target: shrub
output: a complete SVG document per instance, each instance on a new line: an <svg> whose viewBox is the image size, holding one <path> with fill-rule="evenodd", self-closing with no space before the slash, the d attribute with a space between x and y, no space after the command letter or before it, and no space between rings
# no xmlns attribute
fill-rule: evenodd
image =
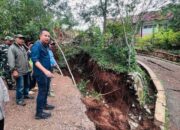
<svg viewBox="0 0 180 130"><path fill-rule="evenodd" d="M111 41L111 44L114 43L112 44L116 43L123 46L123 44L124 46L126 41L124 33L124 28L123 26L125 26L126 31L128 38L129 43L131 40L129 36L130 35L131 35L132 30L130 29L132 29L130 24L129 23L125 23L124 25L122 23L118 22L110 22L112 23L108 23L107 27L106 34L105 34L105 39L107 39ZM106 42L110 42L106 40L105 42L108 43ZM108 38L106 38L106 37L110 37Z"/></svg>
<svg viewBox="0 0 180 130"><path fill-rule="evenodd" d="M169 31L161 31L155 34L154 39L154 46L158 48L169 49L169 48L173 48L177 46L178 46L178 32L174 32L171 30L167 30Z"/></svg>
<svg viewBox="0 0 180 130"><path fill-rule="evenodd" d="M122 31L122 27L121 27L120 31L118 27L121 25L116 26L112 24L110 27L110 28L104 35L100 30L100 28L96 27L92 27L84 33L81 33L80 36L76 37L76 40L74 41L78 41L82 42L78 44L79 48L80 48L91 56L93 60L97 62L97 63L102 69L106 69L113 70L117 72L125 72L134 71L134 70L136 67L137 66L135 56L135 52L133 46L127 46L121 39L119 35L118 37L119 34L123 35ZM67 56L72 54L72 52L77 52L69 49L71 48L69 47L66 49L71 51L66 51L66 52L70 53L65 55ZM72 49L77 49L73 47L72 47ZM74 44L77 45L77 44L78 43Z"/></svg>
<svg viewBox="0 0 180 130"><path fill-rule="evenodd" d="M153 48L152 41L152 36L148 35L150 36L145 36L141 38L142 37L137 37L136 47L139 49L146 50L151 50Z"/></svg>
<svg viewBox="0 0 180 130"><path fill-rule="evenodd" d="M154 34L154 36L151 35L142 37L143 38L137 38L137 40L136 47L142 49L150 49L154 48L161 49L167 49L167 50L171 49L175 49L180 47L180 32L174 32L173 30L169 30L165 31L161 30L160 32Z"/></svg>

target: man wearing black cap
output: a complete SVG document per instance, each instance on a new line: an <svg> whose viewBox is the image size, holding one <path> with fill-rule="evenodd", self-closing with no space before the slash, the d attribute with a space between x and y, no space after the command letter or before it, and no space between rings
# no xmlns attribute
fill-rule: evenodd
<svg viewBox="0 0 180 130"><path fill-rule="evenodd" d="M24 99L32 99L33 97L28 96L30 84L28 76L28 72L29 66L28 60L27 53L23 45L25 37L23 35L19 34L15 36L15 42L9 47L8 52L8 61L12 75L16 80L16 101L17 105L25 106L26 105L24 101Z"/></svg>
<svg viewBox="0 0 180 130"><path fill-rule="evenodd" d="M8 86L8 89L15 89L15 83L11 76L11 74L9 70L9 67L7 57L7 53L8 49L13 42L14 39L12 37L8 36L7 35L4 39L4 43L0 45L0 66L1 70L3 73L2 72L3 77L6 81Z"/></svg>

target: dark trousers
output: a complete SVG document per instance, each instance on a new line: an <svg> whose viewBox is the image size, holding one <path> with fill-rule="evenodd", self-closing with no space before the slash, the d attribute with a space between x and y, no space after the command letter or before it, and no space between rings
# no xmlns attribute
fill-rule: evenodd
<svg viewBox="0 0 180 130"><path fill-rule="evenodd" d="M37 100L36 113L39 114L37 113L42 113L43 111L43 109L47 103L48 92L49 90L50 82L50 78L49 78L44 75L38 75L40 76L36 76L36 80L38 85L38 91Z"/></svg>
<svg viewBox="0 0 180 130"><path fill-rule="evenodd" d="M16 79L16 102L18 102L24 99L24 96L27 96L29 92L30 82L28 74L20 76Z"/></svg>
<svg viewBox="0 0 180 130"><path fill-rule="evenodd" d="M1 120L0 121L0 130L4 130L4 119L3 119Z"/></svg>

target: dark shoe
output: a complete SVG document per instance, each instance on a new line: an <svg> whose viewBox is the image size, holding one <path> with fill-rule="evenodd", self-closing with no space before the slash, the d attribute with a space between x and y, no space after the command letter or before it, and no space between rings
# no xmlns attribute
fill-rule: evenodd
<svg viewBox="0 0 180 130"><path fill-rule="evenodd" d="M27 104L23 101L19 101L18 100L17 105L24 106Z"/></svg>
<svg viewBox="0 0 180 130"><path fill-rule="evenodd" d="M55 107L56 106L50 105L47 104L44 108L44 110L53 110Z"/></svg>
<svg viewBox="0 0 180 130"><path fill-rule="evenodd" d="M51 113L49 113L43 112L35 115L35 119L46 119L50 117L51 117Z"/></svg>
<svg viewBox="0 0 180 130"><path fill-rule="evenodd" d="M23 97L25 98L23 99L34 99L34 97L27 95Z"/></svg>

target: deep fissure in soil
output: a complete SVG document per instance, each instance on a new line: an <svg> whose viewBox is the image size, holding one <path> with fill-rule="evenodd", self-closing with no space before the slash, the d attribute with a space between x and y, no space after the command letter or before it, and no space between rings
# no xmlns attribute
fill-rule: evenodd
<svg viewBox="0 0 180 130"><path fill-rule="evenodd" d="M153 114L154 116L155 101L148 105L149 112L143 107L139 103L135 94L136 93L133 87L131 82L127 82L128 75L125 73L118 74L110 70L104 70L98 66L94 60L87 54L82 52L73 58L69 60L70 65L76 80L79 84L82 80L88 81L86 89L86 93L90 93L97 92L95 96L83 96L82 101L86 106L87 110L86 113L89 118L95 125L97 130L131 130L129 129L136 130L159 130L160 128L154 124L154 119ZM151 93L154 94L153 90L151 90ZM68 76L67 71L63 71L67 74Z"/></svg>

